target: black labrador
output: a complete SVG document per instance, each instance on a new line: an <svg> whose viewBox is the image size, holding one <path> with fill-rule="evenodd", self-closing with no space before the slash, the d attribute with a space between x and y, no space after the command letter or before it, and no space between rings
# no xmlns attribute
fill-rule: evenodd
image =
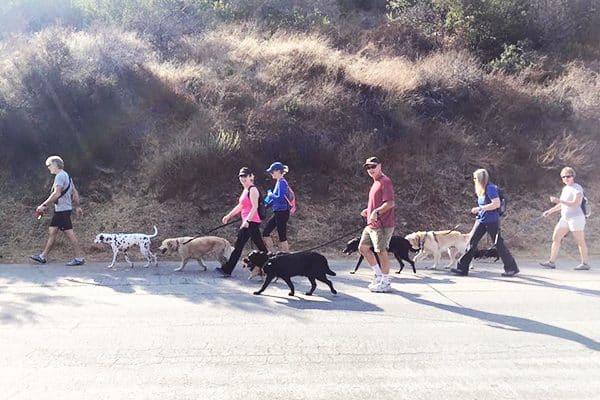
<svg viewBox="0 0 600 400"><path fill-rule="evenodd" d="M259 295L266 289L273 279L277 277L282 279L286 282L290 289L289 296L294 296L295 290L294 286L290 278L296 276L306 276L311 284L311 289L305 294L309 296L312 295L316 287L316 280L326 283L334 295L338 293L333 287L332 283L325 275L337 275L329 268L327 260L323 255L315 252L309 252L287 253L274 255L270 255L262 251L255 250L250 252L243 261L251 271L255 268L261 268L266 275L263 285L258 291L254 292L255 295Z"/></svg>
<svg viewBox="0 0 600 400"><path fill-rule="evenodd" d="M492 262L497 262L498 261L500 257L499 257L497 249L494 247L492 247L488 249L477 249L474 253L473 258L476 259L491 258L495 258Z"/></svg>
<svg viewBox="0 0 600 400"><path fill-rule="evenodd" d="M416 252L411 246L408 240L400 236L392 236L389 246L388 251L393 253L400 265L400 269L396 273L400 274L404 267L402 260L407 261L412 267L414 273L416 273L415 263L409 258L409 251ZM342 253L350 255L358 250L360 238L357 237L347 242L346 246ZM354 270L349 273L354 274L358 269L364 257L362 253ZM377 253L374 253L378 264L381 266ZM373 246L370 251L374 251Z"/></svg>

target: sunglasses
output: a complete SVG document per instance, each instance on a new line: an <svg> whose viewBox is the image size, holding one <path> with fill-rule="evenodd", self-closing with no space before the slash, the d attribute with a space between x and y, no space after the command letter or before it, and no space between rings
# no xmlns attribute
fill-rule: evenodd
<svg viewBox="0 0 600 400"><path fill-rule="evenodd" d="M571 178L574 176L570 175L564 175L566 176L561 176L562 179L567 178Z"/></svg>
<svg viewBox="0 0 600 400"><path fill-rule="evenodd" d="M376 165L367 165L366 168L367 170L374 169L378 166Z"/></svg>

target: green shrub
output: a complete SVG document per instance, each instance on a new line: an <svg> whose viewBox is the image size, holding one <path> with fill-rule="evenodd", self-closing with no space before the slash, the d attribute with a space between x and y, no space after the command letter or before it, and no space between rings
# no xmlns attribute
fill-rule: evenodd
<svg viewBox="0 0 600 400"><path fill-rule="evenodd" d="M492 71L507 73L518 73L520 72L532 64L532 63L528 55L523 49L522 43L517 44L504 45L504 50L498 58L491 61L489 65Z"/></svg>

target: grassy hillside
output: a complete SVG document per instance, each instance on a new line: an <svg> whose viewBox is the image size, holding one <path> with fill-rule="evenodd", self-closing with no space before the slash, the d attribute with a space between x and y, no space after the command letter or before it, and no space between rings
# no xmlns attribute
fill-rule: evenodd
<svg viewBox="0 0 600 400"><path fill-rule="evenodd" d="M494 181L505 187L511 201L504 229L511 246L531 252L547 249L552 223L547 222L524 230L522 225L548 206L547 197L560 191L558 172L564 164L575 167L592 203L600 186L597 175L600 131L600 84L597 42L600 10L593 1L488 1L238 1L146 0L62 1L20 0L0 5L0 108L0 187L3 191L0 222L0 255L3 260L18 260L41 247L47 226L33 218L33 209L46 196L50 180L43 163L48 154L62 155L83 196L86 217L75 225L90 257L104 257L90 242L97 231L149 231L157 223L162 237L200 232L218 224L222 215L235 204L239 189L235 172L244 164L261 171L276 158L291 166L289 179L299 198L300 213L291 221L292 246L299 250L358 227L370 181L360 167L367 156L378 155L395 184L399 204L397 219L399 234L418 229L445 229L461 223L467 231L472 218L465 212L473 201L471 181L463 178L479 167L489 168ZM590 248L598 247L597 215L589 223ZM272 184L266 175L258 174L260 186ZM232 240L235 228L217 233Z"/></svg>

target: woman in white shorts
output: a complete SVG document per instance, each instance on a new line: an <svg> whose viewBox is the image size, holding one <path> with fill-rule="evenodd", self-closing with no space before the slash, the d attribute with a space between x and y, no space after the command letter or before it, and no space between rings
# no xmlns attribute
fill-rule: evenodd
<svg viewBox="0 0 600 400"><path fill-rule="evenodd" d="M584 230L586 222L586 218L582 209L581 204L584 196L583 189L579 184L575 183L575 172L573 168L569 167L564 167L560 174L564 187L559 198L551 196L549 200L557 205L543 212L543 218L561 210L561 217L556 225L553 234L551 252L549 260L539 264L544 267L553 269L556 268L555 262L560 248L561 241L568 232L572 232L574 238L578 246L581 258L581 264L575 267L576 270L589 270L588 257L588 249L585 241Z"/></svg>

